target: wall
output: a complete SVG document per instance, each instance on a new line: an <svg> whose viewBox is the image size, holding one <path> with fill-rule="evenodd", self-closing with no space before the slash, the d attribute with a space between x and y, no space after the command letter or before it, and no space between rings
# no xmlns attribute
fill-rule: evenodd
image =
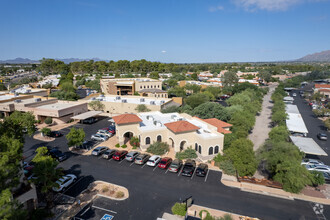
<svg viewBox="0 0 330 220"><path fill-rule="evenodd" d="M137 138L140 134L140 132L138 128L139 127L139 123L129 123L131 124L116 125L116 135L118 139L120 145L123 145L125 140L124 135L127 132L132 132L133 134L133 136L137 136Z"/></svg>
<svg viewBox="0 0 330 220"><path fill-rule="evenodd" d="M158 81L136 81L135 84L135 91L137 92L143 89L162 89L162 82L157 80Z"/></svg>

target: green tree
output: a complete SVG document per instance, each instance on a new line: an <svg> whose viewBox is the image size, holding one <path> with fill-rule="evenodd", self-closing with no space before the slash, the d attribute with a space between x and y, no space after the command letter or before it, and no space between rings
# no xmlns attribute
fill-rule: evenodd
<svg viewBox="0 0 330 220"><path fill-rule="evenodd" d="M193 94L185 99L185 103L193 108L193 109L202 104L209 101L209 97L207 95L200 93L196 93L198 94Z"/></svg>
<svg viewBox="0 0 330 220"><path fill-rule="evenodd" d="M263 70L259 72L259 77L268 83L269 82L271 81L272 75L270 72L266 70Z"/></svg>
<svg viewBox="0 0 330 220"><path fill-rule="evenodd" d="M269 138L272 140L280 142L283 141L289 141L289 131L288 131L286 126L279 126L272 128L270 132L269 133Z"/></svg>
<svg viewBox="0 0 330 220"><path fill-rule="evenodd" d="M168 90L168 96L171 97L186 97L186 92L184 88L182 87L176 86Z"/></svg>
<svg viewBox="0 0 330 220"><path fill-rule="evenodd" d="M205 90L204 88L204 92L208 92L212 93L215 98L218 98L219 97L221 93L221 89L220 87L212 86L208 86Z"/></svg>
<svg viewBox="0 0 330 220"><path fill-rule="evenodd" d="M88 106L95 111L103 111L105 107L105 106L101 101L97 100L94 100L90 102L89 101Z"/></svg>
<svg viewBox="0 0 330 220"><path fill-rule="evenodd" d="M157 72L152 72L149 74L149 78L154 79L159 79L159 73Z"/></svg>
<svg viewBox="0 0 330 220"><path fill-rule="evenodd" d="M253 142L247 139L237 139L231 143L231 146L227 149L225 151L225 156L229 158L233 164L237 171L239 176L250 176L254 175L258 165L253 149Z"/></svg>
<svg viewBox="0 0 330 220"><path fill-rule="evenodd" d="M234 72L229 71L225 73L222 80L222 84L224 88L224 90L228 91L232 91L232 86L233 86L238 83L238 78L236 73Z"/></svg>
<svg viewBox="0 0 330 220"><path fill-rule="evenodd" d="M44 123L49 125L53 123L53 121L51 117L47 117L44 122L46 122Z"/></svg>
<svg viewBox="0 0 330 220"><path fill-rule="evenodd" d="M184 88L189 91L191 91L191 93L199 93L201 90L201 86L194 84L186 84Z"/></svg>
<svg viewBox="0 0 330 220"><path fill-rule="evenodd" d="M10 189L6 189L2 191L0 191L0 219L6 220L15 219L25 219L27 214L27 212L23 209L22 205L20 205L18 201L13 199L13 197L10 191Z"/></svg>
<svg viewBox="0 0 330 220"><path fill-rule="evenodd" d="M191 114L200 118L205 119L212 118L216 118L220 120L227 121L230 119L230 115L227 110L227 108L226 108L221 105L217 103L211 102L207 102L200 105L194 109L192 110Z"/></svg>
<svg viewBox="0 0 330 220"><path fill-rule="evenodd" d="M45 127L41 129L41 132L43 136L49 136L51 132L51 129L46 127Z"/></svg>
<svg viewBox="0 0 330 220"><path fill-rule="evenodd" d="M136 111L141 112L147 112L152 111L148 108L147 107L145 104L139 104L135 109Z"/></svg>
<svg viewBox="0 0 330 220"><path fill-rule="evenodd" d="M68 145L69 147L74 146L74 147L82 145L85 137L85 133L83 129L81 128L78 129L74 127L73 126L70 130L70 131L66 136L67 141L68 139Z"/></svg>

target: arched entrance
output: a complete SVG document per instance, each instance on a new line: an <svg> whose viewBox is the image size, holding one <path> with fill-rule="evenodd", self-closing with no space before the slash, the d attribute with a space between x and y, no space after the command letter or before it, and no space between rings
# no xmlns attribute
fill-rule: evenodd
<svg viewBox="0 0 330 220"><path fill-rule="evenodd" d="M186 141L181 141L180 146L180 151L182 151L186 148L184 148L186 144Z"/></svg>
<svg viewBox="0 0 330 220"><path fill-rule="evenodd" d="M135 135L131 132L127 132L123 135L124 137L124 144L125 144Z"/></svg>
<svg viewBox="0 0 330 220"><path fill-rule="evenodd" d="M171 138L169 138L169 141L170 147L174 148L174 140Z"/></svg>

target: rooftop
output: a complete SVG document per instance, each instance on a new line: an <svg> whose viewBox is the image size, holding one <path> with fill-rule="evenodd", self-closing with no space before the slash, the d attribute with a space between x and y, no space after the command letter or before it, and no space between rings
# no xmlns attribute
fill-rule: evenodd
<svg viewBox="0 0 330 220"><path fill-rule="evenodd" d="M138 115L132 114L121 114L123 115L114 116L113 119L114 120L116 124L120 125L122 124L126 124L133 123L142 122L142 119L137 116Z"/></svg>
<svg viewBox="0 0 330 220"><path fill-rule="evenodd" d="M161 105L170 101L171 101L171 99L163 98L156 98L137 96L122 96L110 95L102 96L102 95L96 98L92 98L91 100L96 100L108 102L121 103L144 104L147 105Z"/></svg>
<svg viewBox="0 0 330 220"><path fill-rule="evenodd" d="M143 82L156 81L160 81L158 80L157 80L149 78L114 78L114 79L112 78L102 77L102 80L111 81L136 81Z"/></svg>
<svg viewBox="0 0 330 220"><path fill-rule="evenodd" d="M177 122L172 122L164 124L165 126L173 132L175 133L179 133L184 132L197 130L200 128L187 121L175 121Z"/></svg>
<svg viewBox="0 0 330 220"><path fill-rule="evenodd" d="M75 105L78 105L82 103L76 103L72 102L68 103L64 102L59 102L55 103L46 105L44 105L37 107L37 109L54 110L60 110L65 109L71 107Z"/></svg>
<svg viewBox="0 0 330 220"><path fill-rule="evenodd" d="M330 84L315 84L315 88L321 88L326 89L330 89Z"/></svg>

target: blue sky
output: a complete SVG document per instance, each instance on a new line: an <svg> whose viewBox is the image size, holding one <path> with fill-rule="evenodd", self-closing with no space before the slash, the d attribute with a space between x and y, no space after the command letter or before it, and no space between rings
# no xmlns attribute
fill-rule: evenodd
<svg viewBox="0 0 330 220"><path fill-rule="evenodd" d="M129 60L142 59L165 62L230 62L291 60L312 53L330 49L330 0L179 0L81 0L0 0L0 59L10 59L18 57L37 59L44 57L51 58L91 58L95 57L110 60L116 60L125 59Z"/></svg>

